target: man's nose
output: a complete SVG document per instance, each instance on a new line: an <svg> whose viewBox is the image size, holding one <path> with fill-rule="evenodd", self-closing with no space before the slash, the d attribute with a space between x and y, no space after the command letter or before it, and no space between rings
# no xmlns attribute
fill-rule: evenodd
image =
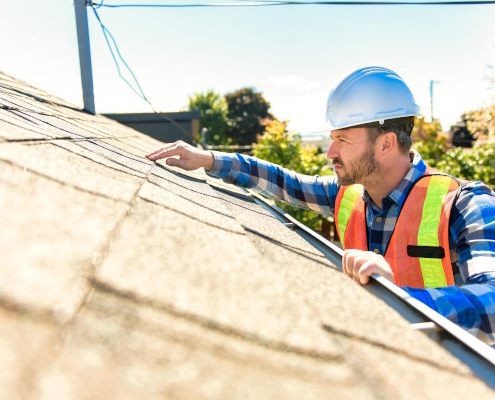
<svg viewBox="0 0 495 400"><path fill-rule="evenodd" d="M337 157L337 153L334 144L336 142L332 141L330 144L329 148L326 155L327 159L329 159Z"/></svg>

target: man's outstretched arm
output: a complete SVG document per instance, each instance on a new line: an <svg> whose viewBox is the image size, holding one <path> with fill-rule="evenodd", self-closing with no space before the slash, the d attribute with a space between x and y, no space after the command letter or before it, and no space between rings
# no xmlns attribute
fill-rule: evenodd
<svg viewBox="0 0 495 400"><path fill-rule="evenodd" d="M168 144L144 157L154 161L165 158L168 165L190 170L204 167L209 175L219 178L229 183L251 189L268 197L278 199L294 205L327 215L333 215L333 209L339 187L334 178L323 179L318 176L303 175L266 161L250 156L234 153L211 152L199 149L180 141L175 143Z"/></svg>

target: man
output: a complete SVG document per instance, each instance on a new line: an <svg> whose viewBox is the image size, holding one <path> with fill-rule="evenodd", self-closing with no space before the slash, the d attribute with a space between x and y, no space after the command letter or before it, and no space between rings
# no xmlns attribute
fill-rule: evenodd
<svg viewBox="0 0 495 400"><path fill-rule="evenodd" d="M374 272L401 286L412 295L443 315L490 342L495 338L495 193L482 182L461 184L457 179L439 173L426 166L419 154L411 150L411 133L419 108L405 82L393 71L379 67L368 67L352 72L331 91L327 104L327 118L332 125L331 134L333 141L327 154L333 165L336 177L305 176L253 157L243 155L204 151L180 142L169 144L146 156L151 160L166 158L166 164L189 170L204 167L209 174L313 211L335 216L339 236L344 248L343 272L361 284L366 284Z"/></svg>

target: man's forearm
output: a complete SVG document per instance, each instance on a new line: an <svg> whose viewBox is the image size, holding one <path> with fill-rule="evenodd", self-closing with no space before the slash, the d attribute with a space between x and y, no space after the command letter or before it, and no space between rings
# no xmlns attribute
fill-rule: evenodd
<svg viewBox="0 0 495 400"><path fill-rule="evenodd" d="M310 176L296 173L275 164L246 155L229 153L213 152L215 159L214 167L208 174L220 178L229 183L248 188L272 198L278 199L293 205L328 215L333 215L333 209L339 186L334 181L315 176Z"/></svg>

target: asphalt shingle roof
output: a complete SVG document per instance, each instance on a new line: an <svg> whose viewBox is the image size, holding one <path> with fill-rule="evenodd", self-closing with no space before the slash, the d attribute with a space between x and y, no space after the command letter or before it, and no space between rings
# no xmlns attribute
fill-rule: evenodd
<svg viewBox="0 0 495 400"><path fill-rule="evenodd" d="M323 255L240 190L207 177L203 171L188 173L146 160L143 155L161 145L156 141L100 115L90 116L69 104L0 72L0 362L0 399L305 399L488 398L494 394L459 361L422 333L411 330L407 321L366 290L342 275Z"/></svg>

